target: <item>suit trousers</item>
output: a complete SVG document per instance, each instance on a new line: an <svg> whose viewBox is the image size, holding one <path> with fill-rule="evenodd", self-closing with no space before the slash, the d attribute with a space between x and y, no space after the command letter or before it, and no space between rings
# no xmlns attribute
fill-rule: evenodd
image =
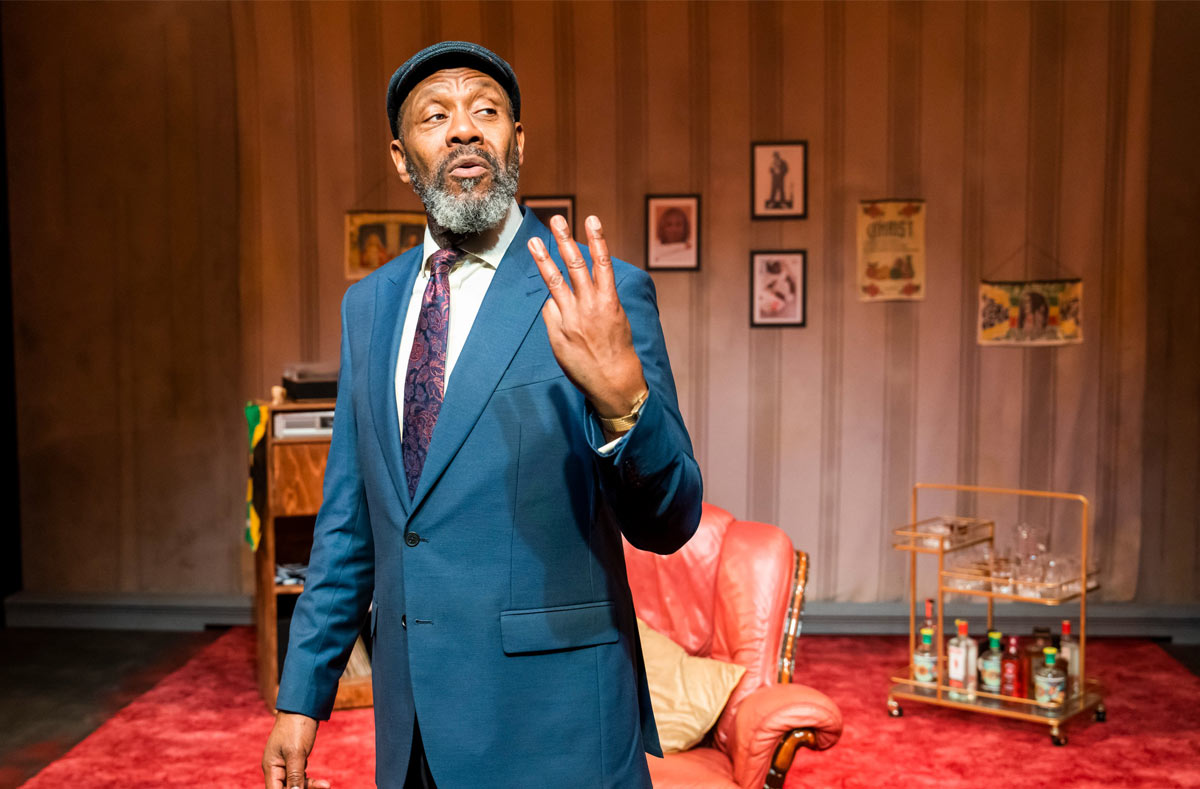
<svg viewBox="0 0 1200 789"><path fill-rule="evenodd" d="M436 785L433 779L425 753L417 719L414 715L413 728L413 739L408 768L404 784L404 789L436 789Z"/></svg>

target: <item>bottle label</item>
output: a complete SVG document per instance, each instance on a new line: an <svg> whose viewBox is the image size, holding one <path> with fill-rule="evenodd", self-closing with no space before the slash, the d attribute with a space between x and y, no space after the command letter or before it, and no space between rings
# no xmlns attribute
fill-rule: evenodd
<svg viewBox="0 0 1200 789"><path fill-rule="evenodd" d="M965 648L957 645L949 647L948 654L948 683L950 687L957 688L966 688L965 655Z"/></svg>
<svg viewBox="0 0 1200 789"><path fill-rule="evenodd" d="M1001 657L984 657L980 662L980 673L981 683L985 691L993 693L999 693L1001 688Z"/></svg>
<svg viewBox="0 0 1200 789"><path fill-rule="evenodd" d="M1066 678L1062 675L1046 676L1040 674L1035 676L1035 698L1039 703L1059 705L1063 703L1065 699Z"/></svg>
<svg viewBox="0 0 1200 789"><path fill-rule="evenodd" d="M931 683L936 681L936 654L915 654L913 658L913 662L914 680L921 682L926 682Z"/></svg>

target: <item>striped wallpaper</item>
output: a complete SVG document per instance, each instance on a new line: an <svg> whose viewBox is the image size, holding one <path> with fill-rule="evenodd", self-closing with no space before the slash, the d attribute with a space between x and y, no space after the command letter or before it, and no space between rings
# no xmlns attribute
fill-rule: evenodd
<svg viewBox="0 0 1200 789"><path fill-rule="evenodd" d="M663 323L710 500L746 517L777 523L814 556L812 589L820 600L899 600L906 590L903 562L888 548L887 529L906 520L913 481L963 481L1083 492L1096 503L1095 529L1111 599L1128 599L1135 593L1140 512L1142 389L1124 375L1139 364L1144 333L1144 253L1133 242L1143 234L1145 136L1137 119L1146 112L1152 6L1111 3L465 3L235 6L239 72L239 114L260 124L259 144L245 152L243 201L288 207L291 232L278 234L262 259L280 262L296 283L261 302L262 328L247 326L247 342L268 340L250 369L265 388L284 359L336 355L341 211L347 208L416 208L415 200L390 172L381 96L391 70L418 47L440 37L477 38L510 58L522 82L528 145L522 185L528 193L574 193L579 213L600 215L619 256L643 262L645 193L701 193L703 202L703 261L699 273L656 273ZM974 340L974 305L979 278L1084 277L1090 322L1083 346L1055 349L978 348ZM928 200L929 297L917 303L861 304L854 298L854 210L858 199L919 196ZM802 221L751 221L747 213L751 140L808 140L810 216ZM747 312L749 249L805 248L809 255L807 329L750 329ZM966 497L932 502L933 511L974 511L1008 525L1028 519L1055 523L1054 547L1072 550L1079 539L1069 512ZM301 199L271 188L269 176L281 165L296 171ZM279 318L296 326L288 340L267 326Z"/></svg>
<svg viewBox="0 0 1200 789"><path fill-rule="evenodd" d="M889 550L888 529L905 521L913 481L959 481L1077 491L1090 496L1109 600L1133 600L1170 551L1167 522L1192 483L1152 471L1154 510L1143 507L1143 470L1164 444L1147 426L1147 157L1156 5L1148 3L494 2L20 4L3 7L6 95L32 110L8 113L26 584L40 590L248 591L236 539L244 449L234 421L239 399L266 395L286 363L337 357L345 210L420 208L391 166L383 90L393 69L419 47L444 37L478 40L509 58L521 80L527 143L522 185L527 194L574 193L578 212L602 217L615 253L641 265L647 193L700 193L703 211L701 271L655 273L664 330L710 501L745 517L777 523L812 556L811 599L866 602L902 599L905 565ZM1057 349L978 348L974 303L980 278L1083 277L1087 301L1085 343ZM860 198L921 197L927 201L928 295L922 302L862 304L855 297L855 209ZM750 143L807 139L809 213L805 220L750 221ZM749 250L807 249L807 327L749 328ZM1055 523L1054 548L1075 547L1070 511L947 495L927 511L977 512L1008 526L1026 518ZM67 210L89 244L76 277L49 282L40 272ZM1153 582L1155 600L1197 600L1195 538L1190 560L1167 561L1171 576ZM59 107L85 107L99 127L89 138L68 134ZM89 332L44 307L54 297L88 318ZM63 385L68 392L95 391L84 410L71 410ZM169 265L124 240L175 252ZM98 379L93 365L113 359L120 374ZM83 478L80 496L55 496ZM94 538L79 541L80 513ZM1175 368L1154 362L1159 382Z"/></svg>

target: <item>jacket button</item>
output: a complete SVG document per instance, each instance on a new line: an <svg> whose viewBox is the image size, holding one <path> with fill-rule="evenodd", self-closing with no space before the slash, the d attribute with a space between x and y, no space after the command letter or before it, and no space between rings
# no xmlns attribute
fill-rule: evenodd
<svg viewBox="0 0 1200 789"><path fill-rule="evenodd" d="M405 542L408 547L415 547L420 543L420 538L417 533L410 531L405 535Z"/></svg>
<svg viewBox="0 0 1200 789"><path fill-rule="evenodd" d="M402 628L406 630L406 616L402 614L401 620Z"/></svg>

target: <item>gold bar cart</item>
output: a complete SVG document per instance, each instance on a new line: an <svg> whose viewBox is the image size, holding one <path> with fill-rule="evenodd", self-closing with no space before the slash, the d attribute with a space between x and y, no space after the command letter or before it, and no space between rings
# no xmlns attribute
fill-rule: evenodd
<svg viewBox="0 0 1200 789"><path fill-rule="evenodd" d="M912 492L911 524L893 531L900 540L893 545L894 549L909 553L910 591L909 663L907 669L892 677L887 702L889 714L897 718L904 713L899 701L912 701L1048 725L1054 745L1066 745L1067 739L1064 728L1069 721L1091 711L1096 722L1107 719L1102 688L1097 680L1086 678L1086 592L1099 588L1088 569L1088 499L1079 494L954 484L916 483ZM987 598L987 631L993 630L994 601L1000 599L1055 606L1079 599L1079 679L1062 705L1041 704L1034 699L995 694L976 690L974 700L950 699L951 688L944 684L946 674L943 601L946 592ZM960 539L918 530L918 495L921 490L995 494L1071 501L1080 504L1080 577L1060 583L1022 582L1023 591L1035 591L1037 595L996 592L990 576L967 575L945 569L946 555L983 543L994 544L995 528L991 521L974 521ZM917 554L936 555L938 572L936 633L938 682L921 682L914 679L912 656L916 647ZM980 588L947 585L948 581L977 583ZM1013 585L1013 580L1009 579L997 586ZM1013 592L1022 591L1014 584Z"/></svg>

